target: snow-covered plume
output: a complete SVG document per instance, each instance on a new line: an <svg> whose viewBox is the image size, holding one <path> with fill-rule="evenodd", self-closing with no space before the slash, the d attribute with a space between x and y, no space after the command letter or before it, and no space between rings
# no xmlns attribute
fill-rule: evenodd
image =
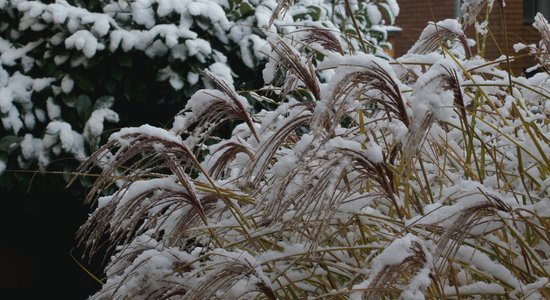
<svg viewBox="0 0 550 300"><path fill-rule="evenodd" d="M480 14L484 14L491 11L493 7L494 0L463 0L461 5L460 12L460 20L462 24L465 28L477 23L477 18Z"/></svg>
<svg viewBox="0 0 550 300"><path fill-rule="evenodd" d="M431 22L425 28L416 42L408 51L409 54L426 54L434 52L440 48L442 44L447 48L452 49L460 45L467 57L472 56L467 39L461 27L461 25L456 19L447 19L439 22Z"/></svg>

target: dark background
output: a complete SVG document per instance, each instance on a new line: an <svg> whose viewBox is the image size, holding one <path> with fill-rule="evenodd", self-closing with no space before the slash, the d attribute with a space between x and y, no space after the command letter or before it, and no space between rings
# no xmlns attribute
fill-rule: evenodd
<svg viewBox="0 0 550 300"><path fill-rule="evenodd" d="M76 233L80 225L84 223L91 209L88 205L84 205L82 193L72 191L58 184L52 185L39 184L32 186L31 191L0 189L0 299L34 299L38 297L48 299L84 299L99 290L100 285L85 272L74 260L71 256L71 252L76 259L97 276L101 278L101 266L97 263L82 258L83 248L77 248Z"/></svg>

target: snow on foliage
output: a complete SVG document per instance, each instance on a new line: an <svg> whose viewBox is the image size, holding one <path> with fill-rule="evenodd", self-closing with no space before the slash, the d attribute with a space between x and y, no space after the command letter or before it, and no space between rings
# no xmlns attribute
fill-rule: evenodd
<svg viewBox="0 0 550 300"><path fill-rule="evenodd" d="M548 293L550 269L549 211L549 149L548 72L531 78L513 77L480 57L468 57L445 48L428 46L391 61L358 51L347 55L340 38L331 34L332 30L309 25L298 32L269 36L269 58L264 75L266 88L240 94L225 78L207 71L204 76L218 89L201 89L192 96L169 129L144 126L120 130L81 167L84 172L101 161L103 172L88 194L88 201L98 201L98 206L79 232L80 240L93 256L106 240L112 254L106 269L106 283L91 299L157 298L192 299L305 299L309 297L365 299L442 299L449 297L540 299ZM457 21L439 22L458 38L463 34ZM114 183L119 187L114 194L102 197L102 191ZM230 135L220 131L229 121L235 124ZM271 104L271 110L254 107L257 101ZM433 23L424 32L433 33Z"/></svg>
<svg viewBox="0 0 550 300"><path fill-rule="evenodd" d="M132 124L132 104L119 104L127 101L169 103L186 98L203 86L212 87L211 82L198 75L205 69L238 86L256 78L251 73L258 72L267 58L263 50L266 43L266 31L273 34L296 32L307 23L333 30L335 35L356 30L349 24L344 2L332 4L322 0L294 1L293 5L272 20L273 12L280 4L274 0L194 0L186 1L174 0L68 1L64 0L48 1L9 0L0 2L0 117L2 121L0 137L32 135L33 139L45 139L44 132L50 121L63 121L84 140L81 149L42 151L27 151L27 155L21 155L21 148L0 153L0 162L14 169L38 166L43 169L59 155L80 159L90 149L95 149L106 140L106 124L126 120ZM351 2L352 12L362 16L356 22L364 38L370 45L391 46L386 41L388 25L392 25L399 10L395 0ZM110 111L97 111L106 108L95 104L105 97L112 97L117 104L107 107ZM132 78L139 76L149 78L147 74L130 74L126 73L153 72L158 82L143 82ZM156 93L151 93L156 99L147 98L143 91L144 87L162 90L162 97ZM345 48L359 47L358 41L351 38ZM371 52L382 54L381 48L372 47ZM47 110L49 119L40 118ZM33 156L29 153L44 155L49 157ZM14 164L17 159L23 164Z"/></svg>
<svg viewBox="0 0 550 300"><path fill-rule="evenodd" d="M477 22L477 18L480 13L485 13L484 9L490 12L494 4L494 0L464 0L461 5L460 12L460 20L464 27L472 25ZM482 35L486 35L483 32Z"/></svg>

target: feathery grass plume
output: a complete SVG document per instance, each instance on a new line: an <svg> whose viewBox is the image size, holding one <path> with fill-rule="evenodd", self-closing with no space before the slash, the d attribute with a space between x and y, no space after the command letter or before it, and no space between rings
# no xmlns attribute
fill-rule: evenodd
<svg viewBox="0 0 550 300"><path fill-rule="evenodd" d="M298 86L302 85L306 87L308 92L312 94L313 99L319 99L320 95L318 79L315 73L315 68L311 62L312 58L310 57L305 59L296 48L291 45L289 41L276 35L272 35L272 38L268 39L271 46L272 52L275 56L270 58L277 61L277 65L283 66L292 76L285 76L285 90L290 91L294 90Z"/></svg>
<svg viewBox="0 0 550 300"><path fill-rule="evenodd" d="M93 297L97 299L119 299L140 298L149 299L153 298L158 299L162 299L184 294L185 290L189 287L178 284L179 273L184 270L188 272L193 271L194 267L192 262L197 258L193 255L187 254L177 250L177 248L172 248L157 244L154 239L146 234L138 236L129 244L120 249L118 253L111 258L111 263L106 272L107 280L103 289Z"/></svg>
<svg viewBox="0 0 550 300"><path fill-rule="evenodd" d="M251 297L250 293L255 292L259 292L269 299L276 299L275 295L271 287L271 280L267 277L259 266L254 257L243 251L242 252L234 251L230 252L223 249L215 249L207 254L212 259L202 266L200 271L201 275L201 279L193 286L188 290L182 299L209 299L222 297L243 298Z"/></svg>
<svg viewBox="0 0 550 300"><path fill-rule="evenodd" d="M345 98L358 99L367 103L380 105L385 110L390 121L394 117L401 121L408 129L410 122L405 103L400 91L398 81L393 71L387 62L376 57L367 55L355 61L343 62L335 71L338 75L333 77L336 83L331 95L327 95L327 99L323 105L327 107L335 108L336 112L331 113L330 117L325 114L320 122L325 124L331 122L337 124L342 122L342 117L351 113L340 107L345 103Z"/></svg>
<svg viewBox="0 0 550 300"><path fill-rule="evenodd" d="M463 0L460 10L460 20L464 29L476 23L478 17L482 11L489 12L491 11L495 0Z"/></svg>
<svg viewBox="0 0 550 300"><path fill-rule="evenodd" d="M240 172L238 180L238 184L242 187L249 188L255 188L259 187L261 182L265 180L266 172L271 168L273 160L276 160L275 155L280 148L288 143L291 145L296 138L296 132L308 124L311 119L310 104L298 102L292 98L289 102L279 106L279 108L273 112L267 113L261 125L261 132L264 138L257 143L254 152L254 160L249 160L245 162L243 166L239 168Z"/></svg>
<svg viewBox="0 0 550 300"><path fill-rule="evenodd" d="M436 271L440 273L446 272L445 268L447 267L446 262L453 257L460 246L464 244L465 240L476 236L482 236L488 232L495 231L503 227L502 226L499 214L503 213L508 214L511 212L511 206L504 202L495 195L490 195L478 188L479 192L476 194L463 194L460 199L453 199L458 202L454 205L458 210L455 214L447 217L453 220L452 225L446 229L445 233L440 237L435 254L436 258ZM475 186L477 184L471 183Z"/></svg>
<svg viewBox="0 0 550 300"><path fill-rule="evenodd" d="M343 52L339 37L340 33L336 28L326 27L328 24L317 22L305 21L294 24L289 32L282 37L277 35L270 34L268 38L269 45L263 49L268 59L266 66L263 71L263 79L266 84L282 85L279 100L280 101L285 98L288 93L306 93L304 96L314 99L318 96L318 88L315 88L317 79L315 75L315 65L319 60L318 58L336 51ZM315 93L307 95L310 89ZM303 86L309 89L299 89Z"/></svg>
<svg viewBox="0 0 550 300"><path fill-rule="evenodd" d="M463 123L466 128L466 132L471 135L471 130L467 127L469 126L468 121L464 96L461 85L462 80L461 80L456 69L454 69L443 67L447 71L448 79L449 80L445 81L446 85L445 87L449 89L453 92L454 98L453 103L455 107L459 112L460 117Z"/></svg>
<svg viewBox="0 0 550 300"><path fill-rule="evenodd" d="M281 14L285 14L289 8L293 5L294 1L295 0L278 0L277 5L273 11L268 24L268 27L272 27L271 26L275 20L281 16Z"/></svg>
<svg viewBox="0 0 550 300"><path fill-rule="evenodd" d="M491 12L494 4L494 0L464 0L461 6L460 13L460 20L462 24L462 29L465 30L474 24L477 55L485 58L485 54L487 46L487 41L490 31L489 25ZM460 38L464 45L469 44L466 38L463 34ZM472 57L472 53L469 51L470 47L466 53L467 57Z"/></svg>
<svg viewBox="0 0 550 300"><path fill-rule="evenodd" d="M87 201L92 202L101 191L115 183L119 189L114 195L100 198L97 210L90 219L93 220L93 226L84 226L79 230L80 240L95 243L106 230L110 230L113 245L128 239L144 228L155 227L160 218L165 218L167 211L177 210L186 205L193 207L193 215L189 216L190 220L182 221L181 225L190 222L193 218L199 216L202 220L206 221L202 205L196 196L193 184L188 178L187 169L195 163L194 155L178 136L164 130L145 125L138 128L126 128L111 136L108 143L97 152L99 157L91 156L91 162L109 154L109 164L103 168L102 175L93 185L90 192L87 196ZM164 215L150 214L155 206ZM96 245L87 245L91 250L95 249ZM83 165L84 169L89 168L91 164ZM116 149L114 153L107 152ZM148 219L143 223L144 217Z"/></svg>
<svg viewBox="0 0 550 300"><path fill-rule="evenodd" d="M430 22L423 30L419 38L415 43L408 51L409 54L426 54L434 52L442 48L455 48L457 42L459 41L467 58L472 56L466 37L457 20L451 19L437 22Z"/></svg>
<svg viewBox="0 0 550 300"><path fill-rule="evenodd" d="M550 73L549 65L550 63L550 28L547 20L541 13L537 13L533 26L539 33L541 37L541 41L539 42L539 46L536 50L535 54L540 66L548 73Z"/></svg>
<svg viewBox="0 0 550 300"><path fill-rule="evenodd" d="M341 45L339 40L335 34L336 34L335 30L332 30L318 26L311 25L307 25L302 28L298 31L304 31L306 34L305 38L302 40L306 45L311 47L312 44L319 44L322 48L333 52L337 52L344 55L344 51ZM320 49L316 49L317 51Z"/></svg>
<svg viewBox="0 0 550 300"><path fill-rule="evenodd" d="M212 161L214 161L213 165L209 168L209 172L213 179L221 179L229 176L229 174L225 174L225 170L227 170L227 166L231 161L235 159L238 154L242 153L246 154L251 161L255 161L254 155L251 151L248 146L242 144L234 141L229 141L225 142L221 142L218 148L214 149L214 153L217 157Z"/></svg>
<svg viewBox="0 0 550 300"><path fill-rule="evenodd" d="M279 170L285 163L282 159L280 165L274 165L273 170L277 172L269 179L276 185L265 191L268 198L264 200L269 206L265 212L264 218L274 225L282 224L284 228L292 229L303 228L308 229L308 235L303 237L295 237L308 243L310 248L314 249L324 238L323 232L333 218L336 208L340 206L342 202L352 194L358 184L355 180L350 180L347 184L348 188L344 188L344 178L353 176L350 158L336 147L344 140L336 138L318 146L322 149L311 156L302 157L303 162L297 161L295 168L284 173ZM351 147L356 148L357 144Z"/></svg>
<svg viewBox="0 0 550 300"><path fill-rule="evenodd" d="M301 56L312 57L318 55L326 55L330 53L337 52L344 55L344 48L343 48L340 40L341 34L338 30L329 24L318 22L304 21L293 24L294 29L287 32L282 38L295 48L301 53L303 52L309 54ZM319 62L314 60L314 63Z"/></svg>
<svg viewBox="0 0 550 300"><path fill-rule="evenodd" d="M368 280L360 284L353 287L353 290L359 290L364 292L360 293L352 294L351 299L385 299L389 298L410 299L419 299L430 283L430 267L432 259L422 240L410 234L396 239L389 245L373 260L372 265L371 274Z"/></svg>
<svg viewBox="0 0 550 300"><path fill-rule="evenodd" d="M119 179L126 177L132 179L128 181L157 177L154 172L166 168L171 169L176 176L184 173L181 171L194 165L194 156L190 149L184 144L181 138L165 130L148 125L143 125L137 128L125 128L116 133L111 135L108 142L94 153L86 162L82 164L80 170L84 172L91 171L94 166L99 166L102 170L102 175L94 184L87 196L87 200L89 203L103 191L108 188ZM170 160L178 160L179 164L174 165Z"/></svg>
<svg viewBox="0 0 550 300"><path fill-rule="evenodd" d="M245 98L237 94L233 87L224 79L207 70L203 70L204 76L214 82L214 83L220 90L201 90L193 95L193 96L187 103L185 109L179 112L175 119L171 130L175 133L179 135L189 130L194 125L190 137L185 140L186 144L192 149L197 145L202 143L206 138L210 136L215 129L225 122L231 120L243 120L249 127L253 136L258 140L258 137L248 113L249 105Z"/></svg>
<svg viewBox="0 0 550 300"><path fill-rule="evenodd" d="M451 112L454 102L460 101L461 92L457 74L453 62L445 59L442 59L430 67L430 69L419 77L413 88L412 105L413 116L409 131L403 142L404 156L405 161L414 156L414 152L420 148L425 140L427 131L435 121L448 121L451 116Z"/></svg>

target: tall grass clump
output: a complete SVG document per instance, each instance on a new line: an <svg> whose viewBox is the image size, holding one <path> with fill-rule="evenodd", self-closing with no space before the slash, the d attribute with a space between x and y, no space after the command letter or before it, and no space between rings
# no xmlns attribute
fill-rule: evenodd
<svg viewBox="0 0 550 300"><path fill-rule="evenodd" d="M93 299L473 299L542 299L550 294L550 216L549 73L540 73L532 78L515 77L500 68L500 62L487 61L471 53L461 25L456 19L429 24L407 55L391 61L358 51L347 55L344 37L315 25L282 35L269 35L265 55L270 58L263 72L266 87L255 91L237 92L226 80L206 71L202 74L219 88L200 90L189 99L185 109L176 115L172 128L164 129L147 125L119 130L82 165L82 171L102 171L86 198L97 207L79 231L80 243L93 255L107 247L109 256L102 288ZM229 122L236 124L229 139L215 133ZM258 111L249 103L266 102L274 109ZM540 15L536 26L549 25Z"/></svg>

